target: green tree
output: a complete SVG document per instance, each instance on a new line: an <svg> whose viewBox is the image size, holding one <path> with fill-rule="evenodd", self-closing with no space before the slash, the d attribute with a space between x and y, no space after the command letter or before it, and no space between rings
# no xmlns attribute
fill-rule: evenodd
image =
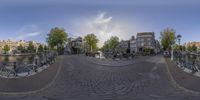
<svg viewBox="0 0 200 100"><path fill-rule="evenodd" d="M176 43L173 49L176 51L178 51L180 48L181 47L177 44Z"/></svg>
<svg viewBox="0 0 200 100"><path fill-rule="evenodd" d="M190 53L192 50L192 46L190 44L187 48L187 49Z"/></svg>
<svg viewBox="0 0 200 100"><path fill-rule="evenodd" d="M186 47L184 46L182 46L182 51L186 51Z"/></svg>
<svg viewBox="0 0 200 100"><path fill-rule="evenodd" d="M165 29L161 32L161 43L163 47L164 50L169 49L171 49L171 45L175 43L175 37L176 39L175 30L170 28L167 28Z"/></svg>
<svg viewBox="0 0 200 100"><path fill-rule="evenodd" d="M99 40L97 38L95 34L91 33L92 34L89 34L84 37L84 41L88 44L91 52L96 49L97 49L97 44Z"/></svg>
<svg viewBox="0 0 200 100"><path fill-rule="evenodd" d="M175 45L173 49L176 51L180 51L178 50L182 51L185 51L185 46L180 45L176 44Z"/></svg>
<svg viewBox="0 0 200 100"><path fill-rule="evenodd" d="M30 53L34 53L35 52L35 48L32 41L30 41L28 47L29 48L27 48Z"/></svg>
<svg viewBox="0 0 200 100"><path fill-rule="evenodd" d="M48 49L48 48L45 44L44 49L46 52Z"/></svg>
<svg viewBox="0 0 200 100"><path fill-rule="evenodd" d="M108 51L110 47L109 44L109 40L107 40L106 42L105 40L103 47L100 49L104 52Z"/></svg>
<svg viewBox="0 0 200 100"><path fill-rule="evenodd" d="M109 41L110 48L112 49L116 49L117 45L118 47L119 42L119 38L116 36L112 36Z"/></svg>
<svg viewBox="0 0 200 100"><path fill-rule="evenodd" d="M10 49L9 45L5 45L3 48L4 52L7 53Z"/></svg>
<svg viewBox="0 0 200 100"><path fill-rule="evenodd" d="M54 29L53 27L47 35L47 39L46 39L48 44L52 50L53 48L54 50L55 46L58 52L62 52L62 51L64 47L64 45L67 40L67 36L68 36L64 29L62 28L55 27Z"/></svg>
<svg viewBox="0 0 200 100"><path fill-rule="evenodd" d="M112 50L116 49L119 43L119 38L116 36L112 36L110 39L105 42L102 48L103 51Z"/></svg>
<svg viewBox="0 0 200 100"><path fill-rule="evenodd" d="M191 47L192 51L195 52L197 51L197 47L194 43Z"/></svg>
<svg viewBox="0 0 200 100"><path fill-rule="evenodd" d="M38 48L38 52L43 52L44 49L42 45L40 44Z"/></svg>
<svg viewBox="0 0 200 100"><path fill-rule="evenodd" d="M20 50L18 51L23 52L24 50L24 48L21 43L17 48L17 50Z"/></svg>

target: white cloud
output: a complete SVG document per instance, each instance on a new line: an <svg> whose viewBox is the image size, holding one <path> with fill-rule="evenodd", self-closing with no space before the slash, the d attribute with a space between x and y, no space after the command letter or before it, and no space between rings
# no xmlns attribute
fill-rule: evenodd
<svg viewBox="0 0 200 100"><path fill-rule="evenodd" d="M124 21L117 20L116 22L112 16L108 16L106 12L102 12L94 16L89 18L85 18L81 20L77 21L77 26L75 27L79 28L76 30L80 30L76 33L83 33L80 35L85 36L86 34L93 33L97 36L100 41L98 45L99 46L101 47L105 41L109 39L112 36L117 36L121 39L130 39L131 36L136 34L136 32L132 30L136 29L131 27L133 27L133 25L128 25L130 24L125 21L123 20ZM82 21L85 20L84 22ZM80 23L81 21L81 25Z"/></svg>
<svg viewBox="0 0 200 100"><path fill-rule="evenodd" d="M106 13L104 12L99 14L98 14L96 18L95 18L93 22L97 24L105 24L109 23L112 19L112 17L105 17Z"/></svg>
<svg viewBox="0 0 200 100"><path fill-rule="evenodd" d="M18 40L23 40L26 39L24 40L31 39L33 37L35 37L42 34L39 30L37 26L35 25L24 25L26 26L22 26L15 34L16 34L16 37L13 39Z"/></svg>
<svg viewBox="0 0 200 100"><path fill-rule="evenodd" d="M41 34L41 32L34 32L30 33L25 33L21 35L20 34L17 38L16 36L16 39L24 39L32 37L37 36Z"/></svg>

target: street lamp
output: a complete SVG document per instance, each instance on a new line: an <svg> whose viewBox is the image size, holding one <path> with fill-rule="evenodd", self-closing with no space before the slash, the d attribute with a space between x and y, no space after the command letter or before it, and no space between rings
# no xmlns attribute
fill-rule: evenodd
<svg viewBox="0 0 200 100"><path fill-rule="evenodd" d="M182 37L180 34L178 35L177 36L178 41L179 43L179 47L180 45L180 41Z"/></svg>

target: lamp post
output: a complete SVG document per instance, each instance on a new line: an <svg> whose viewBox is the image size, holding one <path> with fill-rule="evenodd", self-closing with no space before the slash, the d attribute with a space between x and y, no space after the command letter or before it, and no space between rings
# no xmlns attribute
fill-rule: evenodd
<svg viewBox="0 0 200 100"><path fill-rule="evenodd" d="M180 41L182 37L180 34L176 36L178 37L177 38L179 43L179 50L180 48Z"/></svg>
<svg viewBox="0 0 200 100"><path fill-rule="evenodd" d="M172 43L171 48L171 61L173 61L174 57L173 53L174 43Z"/></svg>

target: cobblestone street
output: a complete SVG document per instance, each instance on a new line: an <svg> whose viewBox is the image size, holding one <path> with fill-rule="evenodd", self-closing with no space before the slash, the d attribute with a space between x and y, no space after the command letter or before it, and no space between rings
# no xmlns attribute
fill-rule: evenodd
<svg viewBox="0 0 200 100"><path fill-rule="evenodd" d="M1 95L0 98L2 100L12 100L15 98L22 100L81 100L100 100L104 99L119 100L149 100L153 100L157 99L162 100L194 100L198 100L200 96L196 96L177 89L170 83L170 80L166 71L165 59L161 56L140 57L135 60L134 64L128 65L121 67L103 66L95 64L89 63L85 58L85 56L80 55L78 56L67 56L63 57L63 61L61 65L61 70L57 73L59 73L54 82L50 87L44 90L39 92L26 95L20 94L22 95Z"/></svg>

